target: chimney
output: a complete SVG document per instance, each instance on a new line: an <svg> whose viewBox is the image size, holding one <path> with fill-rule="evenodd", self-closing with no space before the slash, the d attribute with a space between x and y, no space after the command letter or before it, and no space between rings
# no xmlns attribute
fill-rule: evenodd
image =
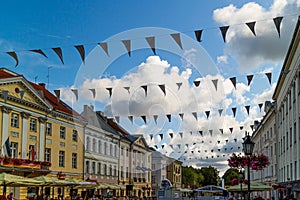
<svg viewBox="0 0 300 200"><path fill-rule="evenodd" d="M94 106L92 105L90 105L90 108L93 112L94 110Z"/></svg>
<svg viewBox="0 0 300 200"><path fill-rule="evenodd" d="M84 105L84 110L85 112L88 111L89 106L88 105Z"/></svg>
<svg viewBox="0 0 300 200"><path fill-rule="evenodd" d="M44 83L38 83L38 85L42 86L44 89L46 84Z"/></svg>

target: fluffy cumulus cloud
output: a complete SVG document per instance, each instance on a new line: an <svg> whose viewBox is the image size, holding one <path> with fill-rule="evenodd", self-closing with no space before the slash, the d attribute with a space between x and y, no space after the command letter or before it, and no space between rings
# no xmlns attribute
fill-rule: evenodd
<svg viewBox="0 0 300 200"><path fill-rule="evenodd" d="M225 54L235 59L239 65L241 71L250 71L266 63L277 64L281 63L286 53L298 16L297 14L293 15L290 14L299 13L300 8L299 5L299 1L293 0L274 0L273 4L268 9L255 2L250 2L245 4L241 7L237 7L232 4L228 6L214 10L213 18L216 22L222 25L230 25L226 38L227 42L224 50ZM281 26L281 37L279 38L273 21L273 17L284 16ZM241 23L253 22L256 21L255 29L256 33L256 38L246 25Z"/></svg>
<svg viewBox="0 0 300 200"><path fill-rule="evenodd" d="M241 142L245 131L251 131L250 126L261 114L256 104L270 99L271 92L266 91L250 100L248 96L252 89L244 83L238 82L235 89L230 80L219 74L202 76L190 68L180 68L171 64L157 56L150 56L134 70L119 78L114 77L94 79L86 79L78 89L78 99L77 104L95 101L105 106L105 114L109 117L119 116L121 125L134 134L143 134L149 145L153 146L157 145L159 151L167 155L183 161L185 165L203 166L212 165L226 169L228 155L234 152L241 152ZM67 101L74 102L74 94L70 89L64 88L61 96ZM245 110L244 105L251 105L251 111L249 115ZM233 106L237 108L236 117L232 110ZM141 116L146 116L147 124L143 122ZM95 97L94 99L90 89L95 89ZM133 123L129 121L128 116L133 116ZM194 85L194 81L200 81L199 86ZM111 98L109 94L109 88L111 88ZM191 77L197 77L193 81Z"/></svg>

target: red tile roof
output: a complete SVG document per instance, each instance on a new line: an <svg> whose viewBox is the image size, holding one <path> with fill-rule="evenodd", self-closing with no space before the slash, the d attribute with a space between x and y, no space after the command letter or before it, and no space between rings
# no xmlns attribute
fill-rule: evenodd
<svg viewBox="0 0 300 200"><path fill-rule="evenodd" d="M45 85L40 85L33 83L29 81L21 75L4 68L0 68L0 79L10 78L19 77L23 77L34 89L38 90L43 91L44 97L51 105L53 108L53 109L67 114L76 116L80 116L79 114L64 102L62 100L58 100L57 97L50 92L45 88Z"/></svg>

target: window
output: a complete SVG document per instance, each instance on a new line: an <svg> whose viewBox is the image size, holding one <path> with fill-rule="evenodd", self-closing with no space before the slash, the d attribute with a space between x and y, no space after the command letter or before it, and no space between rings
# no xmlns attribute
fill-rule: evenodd
<svg viewBox="0 0 300 200"><path fill-rule="evenodd" d="M110 144L110 156L113 156L113 146L114 145Z"/></svg>
<svg viewBox="0 0 300 200"><path fill-rule="evenodd" d="M45 161L50 162L51 162L51 149L49 148L45 148Z"/></svg>
<svg viewBox="0 0 300 200"><path fill-rule="evenodd" d="M17 158L18 156L18 143L12 142L11 143L11 148L12 158Z"/></svg>
<svg viewBox="0 0 300 200"><path fill-rule="evenodd" d="M73 130L72 139L73 142L77 142L78 140L78 134L77 130Z"/></svg>
<svg viewBox="0 0 300 200"><path fill-rule="evenodd" d="M95 138L93 138L92 151L95 152L96 152L96 145L97 143Z"/></svg>
<svg viewBox="0 0 300 200"><path fill-rule="evenodd" d="M104 142L104 155L107 155L107 144L108 143Z"/></svg>
<svg viewBox="0 0 300 200"><path fill-rule="evenodd" d="M91 144L90 137L87 137L86 140L86 151L90 151L90 144L91 146L90 142Z"/></svg>
<svg viewBox="0 0 300 200"><path fill-rule="evenodd" d="M122 157L123 155L123 147L121 147L121 153L120 151Z"/></svg>
<svg viewBox="0 0 300 200"><path fill-rule="evenodd" d="M107 175L107 166L108 165L104 164L104 175Z"/></svg>
<svg viewBox="0 0 300 200"><path fill-rule="evenodd" d="M112 165L110 165L109 168L109 175L112 176L113 175L112 172Z"/></svg>
<svg viewBox="0 0 300 200"><path fill-rule="evenodd" d="M72 153L72 168L75 169L77 168L77 153Z"/></svg>
<svg viewBox="0 0 300 200"><path fill-rule="evenodd" d="M65 128L66 127L60 126L60 139L65 139L65 130L66 132Z"/></svg>
<svg viewBox="0 0 300 200"><path fill-rule="evenodd" d="M129 169L130 168L126 167L126 178L129 178Z"/></svg>
<svg viewBox="0 0 300 200"><path fill-rule="evenodd" d="M11 126L14 127L18 128L19 126L19 114L13 113L12 112L11 119Z"/></svg>
<svg viewBox="0 0 300 200"><path fill-rule="evenodd" d="M96 174L96 163L94 162L92 162L92 174Z"/></svg>
<svg viewBox="0 0 300 200"><path fill-rule="evenodd" d="M85 163L85 173L89 174L87 173L89 173L89 169L90 165L89 167L90 163L91 162L87 161Z"/></svg>
<svg viewBox="0 0 300 200"><path fill-rule="evenodd" d="M118 167L114 166L114 176L117 176L117 168Z"/></svg>
<svg viewBox="0 0 300 200"><path fill-rule="evenodd" d="M46 135L51 136L52 134L52 124L50 123L46 123Z"/></svg>
<svg viewBox="0 0 300 200"><path fill-rule="evenodd" d="M65 151L59 151L59 167L64 167L65 165Z"/></svg>
<svg viewBox="0 0 300 200"><path fill-rule="evenodd" d="M124 174L123 170L123 166L121 166L121 176L120 174L121 180L123 178Z"/></svg>
<svg viewBox="0 0 300 200"><path fill-rule="evenodd" d="M99 161L98 166L98 173L96 174L100 175L101 173L101 163Z"/></svg>
<svg viewBox="0 0 300 200"><path fill-rule="evenodd" d="M37 120L33 118L30 118L30 131L36 132L37 130Z"/></svg>
<svg viewBox="0 0 300 200"><path fill-rule="evenodd" d="M293 137L292 133L293 135L292 128L291 126L290 131L290 148L292 145Z"/></svg>
<svg viewBox="0 0 300 200"><path fill-rule="evenodd" d="M294 81L293 85L293 89L292 87L293 93L292 92L293 95L293 103L295 103L296 99L296 86Z"/></svg>
<svg viewBox="0 0 300 200"><path fill-rule="evenodd" d="M102 152L102 143L99 139L98 144L98 153L101 154Z"/></svg>
<svg viewBox="0 0 300 200"><path fill-rule="evenodd" d="M118 145L115 145L115 149L114 154L116 155L113 155L117 158L118 157L117 146Z"/></svg>
<svg viewBox="0 0 300 200"><path fill-rule="evenodd" d="M294 143L296 143L297 139L296 125L296 121L294 124Z"/></svg>

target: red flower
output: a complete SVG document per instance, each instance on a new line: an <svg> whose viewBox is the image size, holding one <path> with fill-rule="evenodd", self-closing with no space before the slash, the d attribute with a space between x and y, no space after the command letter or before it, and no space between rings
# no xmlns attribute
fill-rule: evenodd
<svg viewBox="0 0 300 200"><path fill-rule="evenodd" d="M260 170L266 167L270 164L269 159L266 155L262 154L258 154L258 155L253 154L250 156L250 167L254 170ZM228 164L230 167L237 168L243 168L247 166L248 166L248 160L249 158L246 156L237 156L237 155L233 153L231 157L228 160Z"/></svg>

